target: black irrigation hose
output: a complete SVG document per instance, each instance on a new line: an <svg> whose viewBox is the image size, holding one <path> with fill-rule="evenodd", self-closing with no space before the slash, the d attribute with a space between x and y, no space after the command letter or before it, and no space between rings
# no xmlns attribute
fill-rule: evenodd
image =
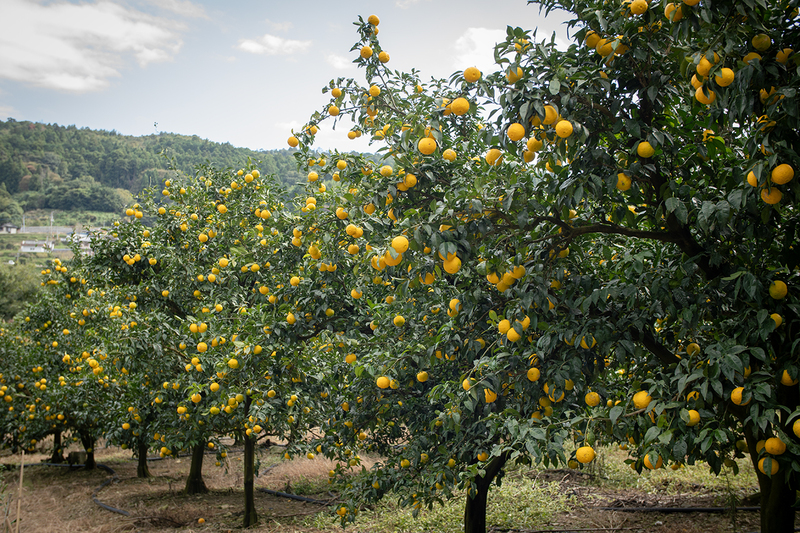
<svg viewBox="0 0 800 533"><path fill-rule="evenodd" d="M318 500L297 495L293 494L276 491L270 489L262 488L258 488L259 491L272 495L286 498L321 505L327 506L332 505L332 501L328 501Z"/></svg>
<svg viewBox="0 0 800 533"><path fill-rule="evenodd" d="M735 509L737 511L752 511L756 512L760 511L760 507L738 507L734 508L730 507L595 507L596 510L630 512L648 512L671 513L691 513L695 512L704 513L724 513Z"/></svg>

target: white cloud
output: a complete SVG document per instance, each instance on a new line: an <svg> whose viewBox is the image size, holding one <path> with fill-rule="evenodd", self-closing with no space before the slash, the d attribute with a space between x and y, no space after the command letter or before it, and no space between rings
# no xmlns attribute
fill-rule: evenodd
<svg viewBox="0 0 800 533"><path fill-rule="evenodd" d="M204 7L201 5L195 4L188 0L146 0L150 3L162 9L184 17L195 18L209 19Z"/></svg>
<svg viewBox="0 0 800 533"><path fill-rule="evenodd" d="M108 86L110 77L120 77L119 67L127 55L132 55L142 68L149 63L169 60L180 49L182 42L175 31L175 23L120 6L109 1L75 4L60 2L43 5L23 0L3 0L0 10L0 77L48 88L78 92L99 90Z"/></svg>
<svg viewBox="0 0 800 533"><path fill-rule="evenodd" d="M494 45L506 40L506 30L479 28L469 28L454 42L454 59L453 68L462 70L473 65L485 73L497 71L498 67L494 60Z"/></svg>
<svg viewBox="0 0 800 533"><path fill-rule="evenodd" d="M269 55L289 55L307 50L311 45L312 41L305 41L286 39L269 34L265 34L255 39L242 39L239 43L238 48L244 51L256 54Z"/></svg>
<svg viewBox="0 0 800 533"><path fill-rule="evenodd" d="M286 32L293 28L293 23L288 21L282 22L276 22L266 19L265 21L274 31L281 32Z"/></svg>
<svg viewBox="0 0 800 533"><path fill-rule="evenodd" d="M397 8L405 9L420 2L421 0L396 0L395 4ZM424 0L427 1L431 1L429 0Z"/></svg>
<svg viewBox="0 0 800 533"><path fill-rule="evenodd" d="M346 57L334 53L330 53L325 56L325 60L329 65L338 70L346 70L355 68L351 60Z"/></svg>

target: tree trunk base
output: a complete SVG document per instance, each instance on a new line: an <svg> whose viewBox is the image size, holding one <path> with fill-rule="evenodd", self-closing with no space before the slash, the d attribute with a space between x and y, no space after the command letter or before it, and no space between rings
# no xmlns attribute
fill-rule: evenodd
<svg viewBox="0 0 800 533"><path fill-rule="evenodd" d="M204 482L202 475L202 467L205 449L205 443L199 443L192 448L192 457L189 475L186 482L185 491L186 494L203 494L208 492L208 489Z"/></svg>
<svg viewBox="0 0 800 533"><path fill-rule="evenodd" d="M137 448L137 478L148 478L152 477L149 468L147 460L147 454L148 446L143 440L139 440Z"/></svg>
<svg viewBox="0 0 800 533"><path fill-rule="evenodd" d="M245 438L244 447L244 485L245 507L243 527L248 527L258 523L258 515L255 507L254 494L254 469L255 447L255 438Z"/></svg>

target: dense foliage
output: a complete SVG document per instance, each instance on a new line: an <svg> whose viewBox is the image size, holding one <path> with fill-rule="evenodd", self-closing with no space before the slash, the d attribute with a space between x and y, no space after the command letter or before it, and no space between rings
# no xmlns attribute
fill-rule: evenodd
<svg viewBox="0 0 800 533"><path fill-rule="evenodd" d="M484 532L486 499L509 463L578 464L592 462L597 441L629 448L628 464L638 471L703 462L714 472L738 466L731 458L749 454L761 488L762 531L793 532L796 495L800 484L800 310L797 303L797 136L800 57L788 47L798 41L797 2L781 5L692 2L663 6L638 0L613 8L601 1L547 1L543 7L570 10L578 41L565 50L512 26L494 52L502 70L486 75L473 68L425 84L415 73L392 72L377 36L378 17L359 19L355 51L367 81L339 78L324 88L332 99L288 140L307 179L304 193L287 202L276 180L250 162L238 171L207 166L171 174L126 211L126 219L94 244L94 255L42 270L45 294L12 328L2 331L3 433L12 446L30 447L50 431L70 429L90 448L96 436L167 454L214 445L219 435L232 433L245 440L245 526L258 520L252 501L255 441L269 434L289 439L288 453L330 456L348 483L338 514L344 524L355 519L358 506L393 492L416 511L464 492L466 532ZM368 135L385 159L313 150L318 124L347 113L356 126L346 136ZM375 469L361 469L361 453L378 453Z"/></svg>

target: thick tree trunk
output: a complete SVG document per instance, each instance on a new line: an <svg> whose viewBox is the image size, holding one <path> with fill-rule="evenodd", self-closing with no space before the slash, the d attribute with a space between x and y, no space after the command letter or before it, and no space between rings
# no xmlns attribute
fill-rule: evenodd
<svg viewBox="0 0 800 533"><path fill-rule="evenodd" d="M56 430L53 435L54 440L53 445L53 452L49 462L58 464L63 463L65 460L63 456L62 441L62 436L60 430Z"/></svg>
<svg viewBox="0 0 800 533"><path fill-rule="evenodd" d="M794 505L796 498L797 483L792 483L795 477L793 472L788 484L784 472L780 471L770 479L759 472L759 485L761 490L760 507L761 531L773 533L790 533L795 531L795 512Z"/></svg>
<svg viewBox="0 0 800 533"><path fill-rule="evenodd" d="M147 460L147 455L148 447L143 437L139 437L137 441L137 478L147 478L151 477Z"/></svg>
<svg viewBox="0 0 800 533"><path fill-rule="evenodd" d="M791 471L787 481L787 473L784 466L773 476L767 476L758 469L759 454L756 450L757 440L750 427L745 426L745 439L747 443L753 465L756 471L760 492L760 511L761 531L773 533L791 533L795 531L795 506L797 490L800 489L797 473Z"/></svg>
<svg viewBox="0 0 800 533"><path fill-rule="evenodd" d="M258 518L254 498L254 479L255 467L254 463L255 455L255 447L256 439L252 435L251 437L245 437L244 446L244 490L245 502L244 521L243 526L248 527L258 523Z"/></svg>
<svg viewBox="0 0 800 533"><path fill-rule="evenodd" d="M486 533L486 507L489 489L493 480L502 470L508 458L508 454L504 454L494 458L485 466L485 475L477 477L472 481L476 492L470 491L467 497L464 518L464 533Z"/></svg>
<svg viewBox="0 0 800 533"><path fill-rule="evenodd" d="M205 450L205 443L199 443L192 448L192 456L189 475L187 479L185 490L186 494L198 494L207 493L208 491L202 476L202 467Z"/></svg>
<svg viewBox="0 0 800 533"><path fill-rule="evenodd" d="M93 435L86 431L80 431L79 434L82 444L86 452L86 459L83 467L87 470L93 470L96 466L94 451L95 439Z"/></svg>

